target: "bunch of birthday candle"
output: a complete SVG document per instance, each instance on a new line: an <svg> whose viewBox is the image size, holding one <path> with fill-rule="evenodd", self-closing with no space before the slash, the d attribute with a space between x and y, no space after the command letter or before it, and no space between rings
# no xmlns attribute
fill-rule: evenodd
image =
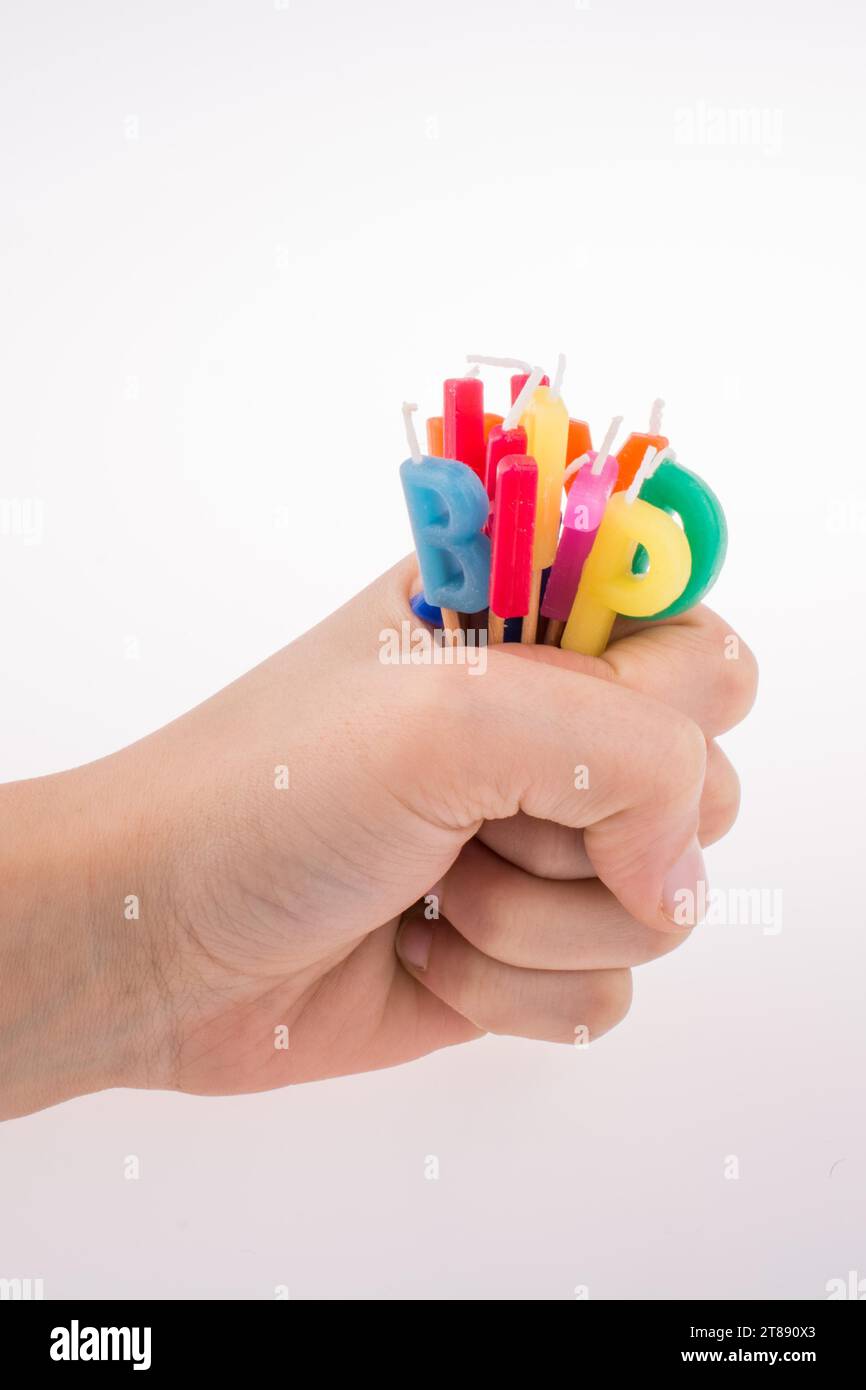
<svg viewBox="0 0 866 1390"><path fill-rule="evenodd" d="M593 450L588 423L570 417L561 392L565 360L561 355L552 385L541 369L515 359L472 356L468 375L444 382L443 414L427 420L428 454L420 452L409 405L403 405L410 454L400 469L423 583L423 615L456 631L486 620L489 641L517 640L532 643L538 640L592 656L604 652L617 614L646 621L673 616L698 603L714 582L724 561L727 533L721 505L706 483L678 463L661 428L662 401L654 402L647 432L632 432L615 455L611 451L623 417L614 418L599 449ZM481 363L518 368L511 378L511 407L506 417L485 413L483 384L477 372Z"/></svg>

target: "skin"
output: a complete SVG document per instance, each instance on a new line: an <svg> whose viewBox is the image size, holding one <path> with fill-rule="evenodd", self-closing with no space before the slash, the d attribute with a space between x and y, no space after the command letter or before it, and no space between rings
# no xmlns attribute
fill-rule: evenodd
<svg viewBox="0 0 866 1390"><path fill-rule="evenodd" d="M180 719L128 748L83 768L1 788L0 1044L4 1060L0 1114L5 1119L108 1086L148 1087L207 1094L248 1092L393 1065L492 1032L573 1043L577 1027L596 1038L624 1018L631 998L631 968L666 954L690 934L671 919L675 890L694 889L705 874L699 848L724 835L737 815L737 776L714 739L742 719L755 697L755 663L744 643L730 660L730 628L704 607L660 625L623 625L601 660L545 648L491 648L483 676L456 665L384 665L379 658L381 630L400 627L417 580L413 561L406 560L313 630ZM427 921L423 899L433 891L440 916ZM289 788L275 786L275 768L289 767ZM588 767L589 786L575 787L577 765ZM280 1028L288 1028L288 1048L275 1046Z"/></svg>

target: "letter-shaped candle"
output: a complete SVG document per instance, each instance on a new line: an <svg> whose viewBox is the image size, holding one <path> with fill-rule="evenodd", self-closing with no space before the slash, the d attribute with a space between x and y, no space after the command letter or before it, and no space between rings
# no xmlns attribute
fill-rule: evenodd
<svg viewBox="0 0 866 1390"><path fill-rule="evenodd" d="M503 640L505 618L525 617L530 607L533 537L536 506L537 484L537 466L534 460L524 455L508 455L498 461L496 477L488 631L490 641L499 642Z"/></svg>
<svg viewBox="0 0 866 1390"><path fill-rule="evenodd" d="M533 554L533 580L529 611L523 625L521 642L534 643L536 635L542 572L554 563L560 526L563 480L568 433L568 413L560 393L561 380L566 360L560 355L557 372L552 386L537 385L520 420L527 437L527 453L536 461L538 468L538 483ZM524 389L533 382L530 376Z"/></svg>
<svg viewBox="0 0 866 1390"><path fill-rule="evenodd" d="M609 456L600 474L593 474L590 459L583 465L567 501L563 528L554 565L549 577L541 610L543 616L549 620L545 640L547 645L557 645L572 609L584 567L593 545L617 476L617 461Z"/></svg>
<svg viewBox="0 0 866 1390"><path fill-rule="evenodd" d="M490 506L486 491L478 476L460 461L421 456L409 413L415 406L403 405L411 456L401 464L400 474L410 518L426 602L446 610L473 613L487 607L490 569L490 540L483 532Z"/></svg>
<svg viewBox="0 0 866 1390"><path fill-rule="evenodd" d="M568 429L568 413L562 398L548 386L538 385L520 422L526 433L528 455L535 459L538 467L538 490L533 565L535 572L551 566L555 558L561 515L561 507Z"/></svg>
<svg viewBox="0 0 866 1390"><path fill-rule="evenodd" d="M626 493L615 493L609 501L592 549L585 563L578 591L562 639L562 648L597 657L604 652L617 613L632 617L648 617L675 601L687 586L691 569L691 555L685 533L667 513L642 500L635 500L637 488ZM649 572L642 576L634 574L632 565L637 545L643 546L649 555ZM643 480L638 473L635 480L639 485Z"/></svg>
<svg viewBox="0 0 866 1390"><path fill-rule="evenodd" d="M526 433L519 425L513 428L506 428L504 423L492 428L487 441L486 464L486 488L492 505L495 501L498 463L507 456L525 456L527 444Z"/></svg>
<svg viewBox="0 0 866 1390"><path fill-rule="evenodd" d="M549 577L541 612L549 620L544 639L546 645L558 645L574 602L584 564L591 550L609 498L617 481L618 463L610 452L623 417L614 417L598 452L590 452L585 459L574 461L566 470L566 485L570 475L574 484L568 492L557 555Z"/></svg>
<svg viewBox="0 0 866 1390"><path fill-rule="evenodd" d="M665 459L641 486L639 495L641 499L679 517L691 552L691 576L681 595L661 610L649 616L658 619L672 617L699 603L714 583L723 565L727 546L727 527L721 504L709 487L696 475L670 459ZM646 554L639 551L634 560L634 572L643 572L646 568Z"/></svg>
<svg viewBox="0 0 866 1390"><path fill-rule="evenodd" d="M444 387L443 429L443 457L458 460L468 466L483 484L485 480L485 461L483 384L478 377L468 375L461 378L445 380Z"/></svg>
<svg viewBox="0 0 866 1390"><path fill-rule="evenodd" d="M492 507L494 506L497 482L497 470L499 461L509 455L527 456L527 439L525 430L520 426L519 421L524 409L529 403L542 375L540 368L534 368L527 378L524 389L500 425L492 429L487 441L486 468L486 484ZM492 535L493 514L492 510L488 525L488 532Z"/></svg>
<svg viewBox="0 0 866 1390"><path fill-rule="evenodd" d="M661 433L661 422L664 405L663 399L656 399L652 405L648 433L631 433L618 453L619 475L615 491L623 491L630 487L649 446L658 452L669 445L669 439Z"/></svg>

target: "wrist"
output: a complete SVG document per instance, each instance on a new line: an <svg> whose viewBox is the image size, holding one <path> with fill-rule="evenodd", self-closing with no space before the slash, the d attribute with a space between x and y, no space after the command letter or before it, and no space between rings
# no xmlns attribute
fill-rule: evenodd
<svg viewBox="0 0 866 1390"><path fill-rule="evenodd" d="M0 1054L4 1058L0 1086L0 1119L22 1115L76 1096L112 1087L160 1085L169 1035L167 1002L158 984L159 939L166 923L136 851L136 842L147 837L130 834L128 820L112 797L111 759L71 772L0 787Z"/></svg>

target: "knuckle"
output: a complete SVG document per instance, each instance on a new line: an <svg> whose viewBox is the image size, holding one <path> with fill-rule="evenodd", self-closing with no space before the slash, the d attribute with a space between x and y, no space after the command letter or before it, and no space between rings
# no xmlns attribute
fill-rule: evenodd
<svg viewBox="0 0 866 1390"><path fill-rule="evenodd" d="M464 973L459 985L461 997L457 1006L462 1014L486 1032L496 1035L510 1035L515 1031L514 1022L516 999L509 990L503 988L503 976L499 969L491 969L490 962L479 952L466 959Z"/></svg>
<svg viewBox="0 0 866 1390"><path fill-rule="evenodd" d="M656 732L655 749L656 764L655 795L667 798L690 792L702 785L706 773L707 755L706 739L700 727L688 717L670 709L668 715Z"/></svg>
<svg viewBox="0 0 866 1390"><path fill-rule="evenodd" d="M758 679L758 668L756 659L750 648L737 638L736 655L725 661L725 703L728 716L732 723L737 723L744 718L753 705L757 693Z"/></svg>
<svg viewBox="0 0 866 1390"><path fill-rule="evenodd" d="M609 1031L622 1022L629 1012L633 995L632 976L629 968L594 972L595 976L590 1010L591 1016L590 1030L592 1036L597 1037Z"/></svg>
<svg viewBox="0 0 866 1390"><path fill-rule="evenodd" d="M716 757L713 761L707 780L701 806L700 823L701 838L704 843L709 843L722 837L730 830L736 820L739 811L741 790L739 779L731 764Z"/></svg>
<svg viewBox="0 0 866 1390"><path fill-rule="evenodd" d="M504 997L501 991L491 985L481 987L476 998L476 1010L477 1016L474 1020L489 1033L496 1036L517 1036L521 1031L519 1022L520 1014L512 1001Z"/></svg>
<svg viewBox="0 0 866 1390"><path fill-rule="evenodd" d="M718 657L718 677L719 701L724 721L730 725L738 722L746 716L756 697L758 678L758 668L756 658L748 646L721 616L705 609L702 614L706 635L705 639Z"/></svg>
<svg viewBox="0 0 866 1390"><path fill-rule="evenodd" d="M648 929L646 937L643 942L639 957L630 962L634 965L648 964L665 956L683 945L691 934L691 929L684 931L655 931Z"/></svg>
<svg viewBox="0 0 866 1390"><path fill-rule="evenodd" d="M481 952L499 959L512 934L513 914L502 893L491 887L484 893L475 894L471 908L471 923L462 926L467 937Z"/></svg>
<svg viewBox="0 0 866 1390"><path fill-rule="evenodd" d="M717 839L727 834L736 821L739 810L740 798L738 792L726 793L724 797L720 798L712 809L712 816L710 826L713 838Z"/></svg>

